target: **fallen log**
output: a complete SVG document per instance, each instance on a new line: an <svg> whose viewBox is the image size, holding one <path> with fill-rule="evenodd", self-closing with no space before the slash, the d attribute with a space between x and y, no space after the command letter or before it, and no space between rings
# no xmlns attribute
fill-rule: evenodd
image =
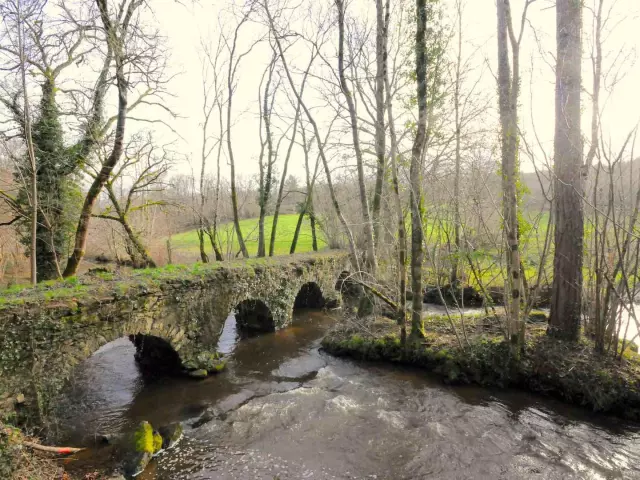
<svg viewBox="0 0 640 480"><path fill-rule="evenodd" d="M85 449L84 448L66 447L59 447L47 446L25 440L23 440L23 435L16 429L5 427L0 424L0 435L5 435L9 436L16 434L20 436L19 443L32 449L36 450L50 453L54 453L62 455L67 455L79 452Z"/></svg>

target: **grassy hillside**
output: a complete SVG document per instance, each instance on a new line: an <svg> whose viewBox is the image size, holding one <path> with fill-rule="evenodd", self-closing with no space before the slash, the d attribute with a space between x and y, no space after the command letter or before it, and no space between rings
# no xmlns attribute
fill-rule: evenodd
<svg viewBox="0 0 640 480"><path fill-rule="evenodd" d="M280 255L289 253L298 217L297 214L279 215L274 254ZM172 241L173 249L179 252L199 253L199 242L196 229L173 236ZM255 257L258 246L258 218L244 219L240 223L243 236L250 255ZM235 254L240 249L232 222L223 224L219 226L219 232L222 243L223 254L226 255L229 250ZM312 251L312 239L310 221L305 217L300 232L296 252L299 253ZM268 254L273 216L268 216L265 220L265 246ZM327 246L320 230L316 228L318 239L318 248L322 249ZM211 253L211 247L208 238L206 238L206 247L207 253Z"/></svg>

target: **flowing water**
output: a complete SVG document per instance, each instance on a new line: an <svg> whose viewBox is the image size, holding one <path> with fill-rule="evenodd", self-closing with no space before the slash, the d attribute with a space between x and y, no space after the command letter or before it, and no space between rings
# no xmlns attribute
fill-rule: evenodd
<svg viewBox="0 0 640 480"><path fill-rule="evenodd" d="M640 479L640 427L518 391L493 391L472 387L448 387L420 370L368 364L330 357L319 350L320 339L335 320L323 312L298 312L292 326L277 332L237 341L234 317L228 319L218 347L231 357L226 372L202 381L171 378L147 380L140 375L133 358L134 348L125 338L107 345L81 366L66 396L67 413L61 435L70 443L95 445L97 436L125 431L144 419L157 426L181 420L185 426L185 436L177 446L159 455L139 478L144 480L177 479L504 479ZM196 429L189 426L211 405L224 414ZM96 446L88 453L96 462L102 450Z"/></svg>

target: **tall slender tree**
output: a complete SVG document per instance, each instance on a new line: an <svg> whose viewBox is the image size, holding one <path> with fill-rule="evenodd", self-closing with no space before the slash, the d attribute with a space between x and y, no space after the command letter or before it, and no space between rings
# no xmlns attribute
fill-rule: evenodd
<svg viewBox="0 0 640 480"><path fill-rule="evenodd" d="M274 74L278 57L275 47L272 51L272 58L263 75L264 91L260 104L261 108L260 136L262 137L262 127L264 124L264 132L265 136L259 157L259 192L258 203L259 207L258 230L258 244L257 257L263 257L266 255L265 236L265 220L272 195L273 179L273 171L276 158L276 150L274 146L272 128L272 116L273 108L280 82L274 79ZM264 147L266 143L266 160L265 162ZM275 85L272 83L276 81Z"/></svg>
<svg viewBox="0 0 640 480"><path fill-rule="evenodd" d="M402 343L406 340L406 315L407 269L406 265L407 259L407 235L399 183L398 162L399 151L393 111L393 99L388 64L388 38L391 14L390 9L390 0L385 0L385 11L384 28L385 32L383 45L384 51L383 55L384 67L383 65L387 118L389 127L390 145L389 155L393 190L393 205L397 221L398 239L397 256L398 272L399 304L398 321L400 326Z"/></svg>
<svg viewBox="0 0 640 480"><path fill-rule="evenodd" d="M387 64L387 51L386 47L387 41L388 17L385 16L385 6L382 0L376 0L376 65L375 88L375 133L376 177L372 203L373 236L377 246L380 242L381 218L383 184L386 173L386 154L385 103L385 80Z"/></svg>
<svg viewBox="0 0 640 480"><path fill-rule="evenodd" d="M238 68L243 58L249 54L257 42L253 42L246 50L238 54L238 40L241 28L248 22L253 11L253 6L242 15L235 28L231 39L223 37L228 50L227 89L226 116L226 129L225 134L226 138L230 169L231 198L233 215L233 220L237 238L241 253L246 259L249 255L240 226L237 192L235 169L235 159L232 138L232 108L233 96L235 91L237 78L236 77Z"/></svg>
<svg viewBox="0 0 640 480"><path fill-rule="evenodd" d="M581 110L582 1L572 0L556 0L556 71L554 161L555 224L554 241L555 245L553 286L549 326L549 334L562 339L576 341L579 337L581 317L583 276L582 272L584 223L583 196L583 147L581 131Z"/></svg>
<svg viewBox="0 0 640 480"><path fill-rule="evenodd" d="M366 246L366 268L369 273L375 274L377 263L375 251L375 242L373 225L367 192L363 156L361 146L357 112L354 100L345 75L345 22L346 4L344 0L334 0L338 11L338 73L340 88L346 101L348 110L354 150L356 159L358 178L359 195L363 220ZM382 110L382 122L384 125L384 110ZM378 85L378 75L375 81ZM376 142L382 141L378 137ZM378 91L381 95L383 90ZM382 76L379 81L383 81Z"/></svg>
<svg viewBox="0 0 640 480"><path fill-rule="evenodd" d="M518 184L520 175L518 153L519 149L518 106L520 86L520 47L522 40L528 7L536 0L526 0L521 19L519 32L516 37L512 20L510 0L498 0L497 5L498 71L498 92L500 119L501 168L503 201L503 226L507 244L506 253L507 276L506 288L507 332L515 353L524 343L524 324L520 318L522 287L522 277L520 256L518 216L519 200ZM511 49L511 61L509 54Z"/></svg>

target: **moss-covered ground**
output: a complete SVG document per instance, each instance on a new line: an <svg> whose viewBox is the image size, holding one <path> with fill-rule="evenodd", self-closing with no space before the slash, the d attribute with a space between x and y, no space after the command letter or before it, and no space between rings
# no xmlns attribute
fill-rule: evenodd
<svg viewBox="0 0 640 480"><path fill-rule="evenodd" d="M445 382L453 384L475 384L494 387L514 387L559 398L569 403L585 407L593 411L608 413L636 421L640 420L640 357L635 351L635 345L631 344L620 359L595 354L592 342L584 337L576 344L560 341L547 336L545 323L528 324L526 334L526 345L521 355L512 355L508 344L504 342L499 320L483 316L467 318L465 323L466 341L459 318L453 320L460 338L459 342L447 316L429 316L424 323L424 340L401 343L398 326L391 319L379 318L366 323L345 321L332 330L323 341L323 348L331 354L365 360L381 361L418 366L441 376Z"/></svg>

